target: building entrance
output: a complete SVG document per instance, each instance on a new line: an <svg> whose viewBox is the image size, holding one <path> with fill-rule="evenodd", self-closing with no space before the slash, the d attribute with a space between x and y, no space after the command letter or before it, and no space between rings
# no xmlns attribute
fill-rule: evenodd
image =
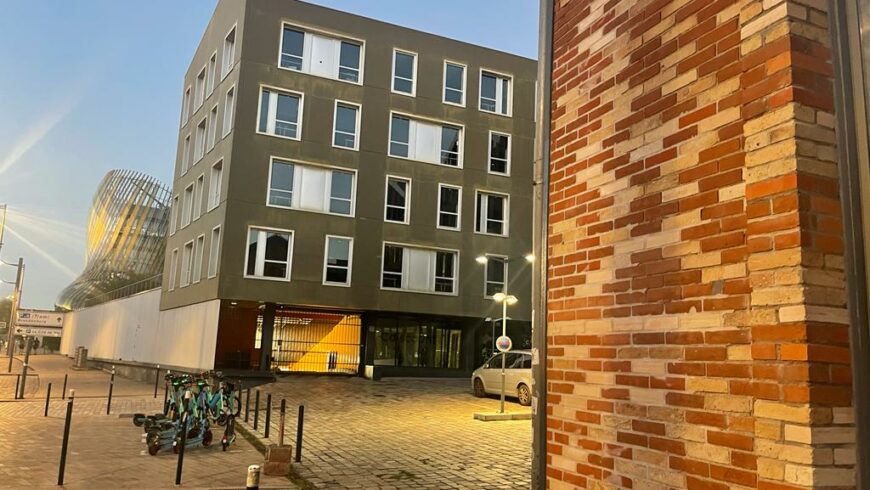
<svg viewBox="0 0 870 490"><path fill-rule="evenodd" d="M349 374L357 374L359 365L361 317L357 314L349 314L326 312L282 309L278 308L275 313L274 331L272 344L271 369L280 371ZM261 349L262 326L263 316L259 314L255 342L255 349Z"/></svg>

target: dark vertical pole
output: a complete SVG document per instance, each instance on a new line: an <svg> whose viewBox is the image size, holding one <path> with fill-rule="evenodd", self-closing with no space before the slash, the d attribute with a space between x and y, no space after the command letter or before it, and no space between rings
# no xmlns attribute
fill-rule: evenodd
<svg viewBox="0 0 870 490"><path fill-rule="evenodd" d="M248 388L246 392L245 407L245 418L244 416L245 423L249 423L249 419L250 397L250 388Z"/></svg>
<svg viewBox="0 0 870 490"><path fill-rule="evenodd" d="M282 399L280 404L279 429L279 447L284 445L285 420L286 400Z"/></svg>
<svg viewBox="0 0 870 490"><path fill-rule="evenodd" d="M296 454L295 459L296 463L301 462L301 456L303 436L304 420L304 405L300 405L298 409L297 427L296 440Z"/></svg>
<svg viewBox="0 0 870 490"><path fill-rule="evenodd" d="M271 370L272 348L276 305L273 303L266 303L263 312L262 332L261 336L260 359L260 371L267 372Z"/></svg>
<svg viewBox="0 0 870 490"><path fill-rule="evenodd" d="M115 372L114 366L113 365L110 381L108 394L106 414L109 415L110 413L114 382Z"/></svg>
<svg viewBox="0 0 870 490"><path fill-rule="evenodd" d="M64 379L62 391L62 399L65 399L66 395L67 382L68 378L68 374L64 374Z"/></svg>
<svg viewBox="0 0 870 490"><path fill-rule="evenodd" d="M154 392L153 397L155 400L157 397L159 383L160 375L160 368L158 363L155 374Z"/></svg>
<svg viewBox="0 0 870 490"><path fill-rule="evenodd" d="M258 427L259 413L259 412L260 391L256 390L255 403L254 421L253 426L254 430L256 431Z"/></svg>
<svg viewBox="0 0 870 490"><path fill-rule="evenodd" d="M74 390L71 390L69 399L67 402L67 407L65 421L60 459L58 478L58 486L62 486L64 481L64 475L68 445L69 433L71 424L71 420L74 398Z"/></svg>
<svg viewBox="0 0 870 490"><path fill-rule="evenodd" d="M272 395L270 392L267 396L266 412L264 434L265 438L269 439L270 429L270 424L272 404L271 403Z"/></svg>
<svg viewBox="0 0 870 490"><path fill-rule="evenodd" d="M29 359L32 343L32 337L26 335L25 340L26 345L25 350L25 355L23 364L22 369L22 374L20 386L20 395L17 397L20 399L24 399L25 388L26 384Z"/></svg>
<svg viewBox="0 0 870 490"><path fill-rule="evenodd" d="M163 414L166 415L168 414L168 384L165 384L164 389Z"/></svg>
<svg viewBox="0 0 870 490"><path fill-rule="evenodd" d="M16 374L16 384L14 394L14 399L18 399L18 395L20 386L21 376L19 373L17 376Z"/></svg>
<svg viewBox="0 0 870 490"><path fill-rule="evenodd" d="M182 431L177 464L175 484L179 485L181 484L183 465L184 455L187 437L188 428L189 412L185 411L183 415L182 425ZM188 404L185 399L185 404Z"/></svg>
<svg viewBox="0 0 870 490"><path fill-rule="evenodd" d="M48 413L50 400L51 390L52 384L48 383L44 413L44 417L47 417Z"/></svg>

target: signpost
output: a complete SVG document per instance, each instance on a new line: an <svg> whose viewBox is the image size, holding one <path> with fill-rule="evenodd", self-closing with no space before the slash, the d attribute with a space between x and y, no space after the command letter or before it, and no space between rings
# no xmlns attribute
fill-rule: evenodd
<svg viewBox="0 0 870 490"><path fill-rule="evenodd" d="M512 350L512 340L507 336L504 335L497 338L496 343L497 349L501 352L506 352Z"/></svg>
<svg viewBox="0 0 870 490"><path fill-rule="evenodd" d="M47 327L62 328L64 319L64 313L59 312L27 309L19 309L17 312L17 318L15 324L17 326Z"/></svg>
<svg viewBox="0 0 870 490"><path fill-rule="evenodd" d="M16 326L14 330L15 335L26 336L58 337L62 336L62 328L40 327L36 327Z"/></svg>

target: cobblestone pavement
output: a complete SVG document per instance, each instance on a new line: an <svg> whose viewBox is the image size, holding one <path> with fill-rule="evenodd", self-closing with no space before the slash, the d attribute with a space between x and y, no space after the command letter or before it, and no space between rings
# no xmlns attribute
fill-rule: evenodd
<svg viewBox="0 0 870 490"><path fill-rule="evenodd" d="M128 417L119 418L118 414L138 412L157 412L162 406L162 393L156 401L152 396L154 386L116 378L116 389L120 394L112 399L112 416L105 416L107 398L96 394L105 390L110 376L98 371L75 371L70 373L69 387L75 379L76 390L64 487L86 489L153 488L174 488L177 458L170 450L153 457L144 452L145 447L141 440L142 429L135 427ZM48 417L43 417L45 391L43 386L37 394L24 400L11 400L12 387L0 397L0 488L56 488L61 441L67 402L53 397ZM219 444L189 449L185 454L182 486L186 488L244 488L247 465L263 463L263 456L249 443L240 436L227 452L222 452ZM72 363L60 356L40 356L32 359L35 370L47 379L63 379L63 371ZM284 478L263 477L260 488L297 488ZM4 362L9 358L0 358Z"/></svg>
<svg viewBox="0 0 870 490"><path fill-rule="evenodd" d="M295 471L316 488L371 489L526 489L530 487L531 459L531 421L482 422L472 419L475 411L497 411L498 399L474 399L466 379L418 379L396 378L374 382L358 378L292 377L261 387L261 413L258 430L262 435L265 415L265 395L271 391L273 408L270 440L276 443L278 438L278 407L282 398L287 398L288 410L285 425L285 441L295 444L296 413L298 404L305 404L304 434L302 464L294 464ZM252 390L249 426L253 423L254 392ZM528 410L509 401L508 411Z"/></svg>

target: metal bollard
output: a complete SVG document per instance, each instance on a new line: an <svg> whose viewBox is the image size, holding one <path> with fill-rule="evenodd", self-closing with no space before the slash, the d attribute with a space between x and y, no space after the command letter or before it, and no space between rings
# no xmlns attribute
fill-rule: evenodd
<svg viewBox="0 0 870 490"><path fill-rule="evenodd" d="M164 393L163 410L163 414L166 415L168 414L168 384L166 384L164 388Z"/></svg>
<svg viewBox="0 0 870 490"><path fill-rule="evenodd" d="M270 429L271 411L272 407L271 400L272 396L270 392L267 396L267 403L265 423L264 434L265 438L269 439Z"/></svg>
<svg viewBox="0 0 870 490"><path fill-rule="evenodd" d="M258 429L259 411L260 390L256 390L254 420L253 427L255 431Z"/></svg>
<svg viewBox="0 0 870 490"><path fill-rule="evenodd" d="M300 405L298 411L297 425L296 444L297 446L296 451L295 462L301 462L301 456L303 436L304 420L304 405Z"/></svg>
<svg viewBox="0 0 870 490"><path fill-rule="evenodd" d="M187 434L189 430L188 424L189 420L189 412L185 411L182 417L182 432L178 456L175 484L180 486L182 477L184 455L187 437ZM184 402L185 406L188 406L191 395L191 391L186 391L184 395Z"/></svg>
<svg viewBox="0 0 870 490"><path fill-rule="evenodd" d="M67 409L66 413L60 460L57 486L62 486L64 481L64 476L69 435L75 390L70 390L70 395L67 404Z"/></svg>
<svg viewBox="0 0 870 490"><path fill-rule="evenodd" d="M156 400L158 391L160 375L160 367L158 363L155 374L154 392L153 397Z"/></svg>
<svg viewBox="0 0 870 490"><path fill-rule="evenodd" d="M65 399L66 395L67 382L68 378L68 374L64 374L64 379L62 391L62 399Z"/></svg>
<svg viewBox="0 0 870 490"><path fill-rule="evenodd" d="M45 406L44 413L44 417L47 417L48 413L50 400L51 390L52 384L48 382L47 390Z"/></svg>
<svg viewBox="0 0 870 490"><path fill-rule="evenodd" d="M245 409L245 418L244 416L245 423L248 423L249 419L249 415L250 395L250 388L247 388L246 392Z"/></svg>
<svg viewBox="0 0 870 490"><path fill-rule="evenodd" d="M14 395L14 399L18 399L19 390L20 386L21 375L19 374L17 375L16 376L16 383Z"/></svg>
<svg viewBox="0 0 870 490"><path fill-rule="evenodd" d="M279 447L284 445L285 418L286 404L286 400L282 399L280 404L279 427Z"/></svg>
<svg viewBox="0 0 870 490"><path fill-rule="evenodd" d="M114 382L115 372L115 368L113 365L110 381L108 395L106 414L109 415L110 413Z"/></svg>
<svg viewBox="0 0 870 490"><path fill-rule="evenodd" d="M247 471L246 486L246 490L259 490L260 470L260 465L250 465Z"/></svg>

